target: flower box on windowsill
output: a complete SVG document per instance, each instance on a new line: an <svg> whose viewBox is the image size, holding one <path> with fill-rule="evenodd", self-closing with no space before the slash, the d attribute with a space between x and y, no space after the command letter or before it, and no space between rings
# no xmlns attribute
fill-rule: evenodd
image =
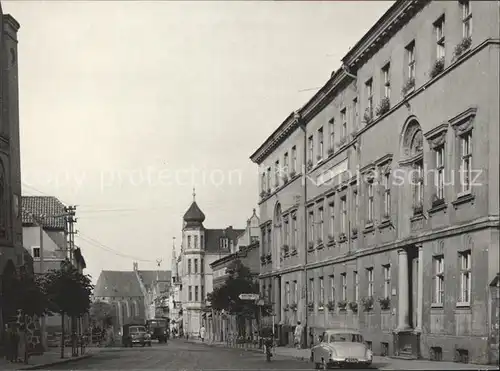
<svg viewBox="0 0 500 371"><path fill-rule="evenodd" d="M287 175L284 175L282 178L283 184L286 185L289 181L289 179Z"/></svg>
<svg viewBox="0 0 500 371"><path fill-rule="evenodd" d="M325 308L323 303L319 302L321 303L318 303L318 311L324 311Z"/></svg>
<svg viewBox="0 0 500 371"><path fill-rule="evenodd" d="M352 238L356 238L358 234L358 228L356 227L352 227L351 232L351 236Z"/></svg>
<svg viewBox="0 0 500 371"><path fill-rule="evenodd" d="M445 62L445 58L443 56L435 61L430 72L430 75L431 79L435 77L444 71Z"/></svg>
<svg viewBox="0 0 500 371"><path fill-rule="evenodd" d="M346 311L347 307L347 302L345 300L341 300L337 303L337 307L338 307L340 311Z"/></svg>
<svg viewBox="0 0 500 371"><path fill-rule="evenodd" d="M308 303L308 304L307 306L309 311L313 311L314 309L314 303Z"/></svg>
<svg viewBox="0 0 500 371"><path fill-rule="evenodd" d="M372 296L367 297L363 298L361 302L362 302L363 309L366 313L367 312L373 309L374 300Z"/></svg>
<svg viewBox="0 0 500 371"><path fill-rule="evenodd" d="M290 180L291 180L296 176L296 172L295 170L291 170L293 171L290 171Z"/></svg>
<svg viewBox="0 0 500 371"><path fill-rule="evenodd" d="M330 245L334 244L335 242L334 236L331 234L329 234L328 237L327 244Z"/></svg>
<svg viewBox="0 0 500 371"><path fill-rule="evenodd" d="M409 94L414 91L415 85L415 79L413 78L409 78L404 84L402 90L402 95L405 96Z"/></svg>
<svg viewBox="0 0 500 371"><path fill-rule="evenodd" d="M323 244L323 240L321 239L317 239L316 243L317 249L320 249L324 247Z"/></svg>
<svg viewBox="0 0 500 371"><path fill-rule="evenodd" d="M290 307L291 306L287 304L284 308L285 313L286 312L289 311Z"/></svg>
<svg viewBox="0 0 500 371"><path fill-rule="evenodd" d="M432 201L431 209L429 211L430 214L443 210L445 210L447 206L445 202L444 198L439 198L435 195L434 194Z"/></svg>
<svg viewBox="0 0 500 371"><path fill-rule="evenodd" d="M471 45L472 45L472 41L471 37L466 37L461 40L459 44L457 44L454 50L454 55L453 59L456 60L460 58L464 55L465 55L465 52L469 50Z"/></svg>
<svg viewBox="0 0 500 371"><path fill-rule="evenodd" d="M266 255L262 255L260 258L260 260L262 265L266 264L267 260L267 259Z"/></svg>
<svg viewBox="0 0 500 371"><path fill-rule="evenodd" d="M314 250L314 242L310 241L308 244L308 250L310 251Z"/></svg>
<svg viewBox="0 0 500 371"><path fill-rule="evenodd" d="M458 196L456 200L452 202L452 206L453 205L455 209L460 205L466 203L473 203L475 196L473 195L469 192L465 193L462 193L458 194Z"/></svg>
<svg viewBox="0 0 500 371"><path fill-rule="evenodd" d="M349 308L353 313L357 313L358 311L358 303L354 301L353 301L349 303Z"/></svg>
<svg viewBox="0 0 500 371"><path fill-rule="evenodd" d="M373 113L368 110L367 109L364 113L363 117L363 121L365 124L366 125L370 124L373 120Z"/></svg>
<svg viewBox="0 0 500 371"><path fill-rule="evenodd" d="M390 109L390 99L387 97L383 97L376 109L376 116L380 117L381 116L388 112Z"/></svg>
<svg viewBox="0 0 500 371"><path fill-rule="evenodd" d="M345 233L341 233L340 232L339 237L338 239L340 243L345 242L347 239L347 237Z"/></svg>
<svg viewBox="0 0 500 371"><path fill-rule="evenodd" d="M268 262L269 264L272 260L272 256L271 254L267 254L266 257L267 264Z"/></svg>
<svg viewBox="0 0 500 371"><path fill-rule="evenodd" d="M334 153L335 152L333 147L330 147L327 152L328 156L332 156Z"/></svg>
<svg viewBox="0 0 500 371"><path fill-rule="evenodd" d="M290 306L290 310L295 312L296 310L297 312L297 305L296 303L292 303Z"/></svg>
<svg viewBox="0 0 500 371"><path fill-rule="evenodd" d="M317 164L321 163L323 160L323 159L322 155L317 155L316 158Z"/></svg>
<svg viewBox="0 0 500 371"><path fill-rule="evenodd" d="M313 164L312 160L308 160L306 167L307 165L307 169L308 171L312 169L313 168Z"/></svg>
<svg viewBox="0 0 500 371"><path fill-rule="evenodd" d="M422 215L423 213L423 206L422 204L418 204L413 206L413 215L415 216Z"/></svg>
<svg viewBox="0 0 500 371"><path fill-rule="evenodd" d="M358 129L354 129L352 133L351 134L351 139L354 140L357 136L359 132L359 130Z"/></svg>
<svg viewBox="0 0 500 371"><path fill-rule="evenodd" d="M328 311L333 312L335 309L335 301L329 301L326 305L326 306L328 310Z"/></svg>
<svg viewBox="0 0 500 371"><path fill-rule="evenodd" d="M389 310L390 308L391 301L389 297L383 297L385 298L380 297L382 298L378 298L379 303L381 308L381 310Z"/></svg>

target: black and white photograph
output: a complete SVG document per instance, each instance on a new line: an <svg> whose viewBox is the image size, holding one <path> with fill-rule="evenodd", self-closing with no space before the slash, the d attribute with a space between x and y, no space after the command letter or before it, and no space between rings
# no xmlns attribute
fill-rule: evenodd
<svg viewBox="0 0 500 371"><path fill-rule="evenodd" d="M500 0L0 0L0 370L34 370L261 371L332 369L377 370L499 370L500 293Z"/></svg>

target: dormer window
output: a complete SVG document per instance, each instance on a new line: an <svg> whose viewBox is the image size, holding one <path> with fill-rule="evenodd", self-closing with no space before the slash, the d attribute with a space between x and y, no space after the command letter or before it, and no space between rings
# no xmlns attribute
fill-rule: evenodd
<svg viewBox="0 0 500 371"><path fill-rule="evenodd" d="M40 247L33 247L33 257L36 258L40 258Z"/></svg>
<svg viewBox="0 0 500 371"><path fill-rule="evenodd" d="M229 247L229 239L227 238L221 238L220 241L220 248L223 249L228 249Z"/></svg>

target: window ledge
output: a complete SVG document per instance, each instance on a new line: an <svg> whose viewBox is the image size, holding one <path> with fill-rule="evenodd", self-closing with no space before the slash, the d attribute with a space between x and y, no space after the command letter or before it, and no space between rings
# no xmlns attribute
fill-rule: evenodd
<svg viewBox="0 0 500 371"><path fill-rule="evenodd" d="M324 244L322 243L321 243L317 245L316 249L319 250L323 249L324 248Z"/></svg>
<svg viewBox="0 0 500 371"><path fill-rule="evenodd" d="M429 215L430 214L433 214L443 210L446 210L447 208L447 203L445 202L441 202L443 203L435 204L428 210Z"/></svg>
<svg viewBox="0 0 500 371"><path fill-rule="evenodd" d="M456 308L469 309L470 309L471 306L470 303L457 302L456 304Z"/></svg>
<svg viewBox="0 0 500 371"><path fill-rule="evenodd" d="M385 218L379 223L378 228L380 229L384 229L393 225L392 220L389 218Z"/></svg>
<svg viewBox="0 0 500 371"><path fill-rule="evenodd" d="M318 311L324 311L324 307L318 307Z"/></svg>
<svg viewBox="0 0 500 371"><path fill-rule="evenodd" d="M335 245L335 240L331 239L333 240L329 240L327 243L327 246L330 247L336 246Z"/></svg>
<svg viewBox="0 0 500 371"><path fill-rule="evenodd" d="M369 222L371 223L366 224L364 229L363 232L365 234L369 233L373 231L374 231L375 228L373 222Z"/></svg>
<svg viewBox="0 0 500 371"><path fill-rule="evenodd" d="M473 203L475 196L468 192L466 193L462 193L458 194L458 196L456 200L452 202L452 204L455 208L459 205L466 203Z"/></svg>
<svg viewBox="0 0 500 371"><path fill-rule="evenodd" d="M443 310L443 304L439 303L432 303L431 305L431 309L439 309Z"/></svg>
<svg viewBox="0 0 500 371"><path fill-rule="evenodd" d="M424 217L423 213L417 213L419 214L414 214L411 218L410 216L410 221L413 222L418 221L422 219L424 219Z"/></svg>

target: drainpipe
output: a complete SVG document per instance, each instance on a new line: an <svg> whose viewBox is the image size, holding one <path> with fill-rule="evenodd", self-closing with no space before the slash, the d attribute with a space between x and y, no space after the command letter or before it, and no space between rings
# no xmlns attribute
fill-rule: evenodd
<svg viewBox="0 0 500 371"><path fill-rule="evenodd" d="M308 252L307 243L308 245L307 222L307 154L307 135L306 126L299 111L294 111L294 118L298 124L298 125L304 134L303 147L303 162L302 166L303 170L303 188L304 210L304 239L305 247L304 251L305 255L304 268L304 287L305 291L304 310L304 334L305 340L303 343L307 349L308 343L308 330L307 332L308 324L308 281L307 276Z"/></svg>

